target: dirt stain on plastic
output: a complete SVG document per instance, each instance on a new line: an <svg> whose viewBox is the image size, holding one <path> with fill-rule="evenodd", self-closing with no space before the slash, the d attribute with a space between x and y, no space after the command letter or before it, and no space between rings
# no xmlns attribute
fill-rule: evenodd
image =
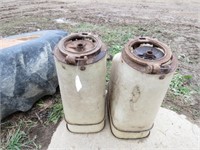
<svg viewBox="0 0 200 150"><path fill-rule="evenodd" d="M138 100L139 100L141 92L140 91L139 87L137 86L136 85L133 89L132 94L132 98L130 100L130 106L132 111L135 111L135 102L136 104Z"/></svg>

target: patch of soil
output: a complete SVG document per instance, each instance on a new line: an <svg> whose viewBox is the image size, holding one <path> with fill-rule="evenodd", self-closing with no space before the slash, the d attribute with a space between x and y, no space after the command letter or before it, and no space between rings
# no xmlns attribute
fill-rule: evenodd
<svg viewBox="0 0 200 150"><path fill-rule="evenodd" d="M35 142L36 143L37 143L42 147L40 148L45 150L47 149L49 144L50 144L51 138L57 127L59 123L55 124L51 124L47 126L40 124L38 126L34 127L30 130L30 134L29 134L32 139L33 137L37 136Z"/></svg>
<svg viewBox="0 0 200 150"><path fill-rule="evenodd" d="M48 119L51 112L51 107L56 103L61 102L60 95L59 91L57 89L57 92L52 96L47 96L43 97L40 101L35 104L32 109L26 112L18 112L12 115L1 121L1 142L7 140L6 138L6 134L9 134L9 129L17 130L19 126L19 122L22 121L22 123L23 127L22 127L21 131L24 131L28 136L30 140L35 139L34 143L35 142L42 150L46 150L51 140L51 138L58 125L60 121L59 119L55 125L54 123L49 121ZM41 102L42 106L39 106ZM6 143L1 143L4 144Z"/></svg>
<svg viewBox="0 0 200 150"><path fill-rule="evenodd" d="M199 95L193 95L193 103L185 101L184 101L178 97L174 97L173 95L170 95L170 93L168 93L162 105L164 107L172 110L178 113L178 114L182 114L186 116L189 121L194 123L198 125L200 128L200 112L199 110L200 106ZM173 97L175 98L172 98Z"/></svg>

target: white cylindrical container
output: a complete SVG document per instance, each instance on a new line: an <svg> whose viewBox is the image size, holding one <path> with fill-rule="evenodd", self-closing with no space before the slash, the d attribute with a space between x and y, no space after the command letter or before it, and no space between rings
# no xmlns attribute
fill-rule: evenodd
<svg viewBox="0 0 200 150"><path fill-rule="evenodd" d="M170 49L165 45L157 40L144 37L129 41L121 53L115 55L113 59L112 67L111 72L111 79L109 85L109 116L112 133L118 138L131 139L135 139L147 137L150 133L151 128L152 129L154 120L164 98L172 78L177 66L177 62L175 58L172 54Z"/></svg>
<svg viewBox="0 0 200 150"><path fill-rule="evenodd" d="M77 33L64 38L60 41L57 47L54 52L55 60L62 100L66 123L69 131L76 133L90 133L97 132L103 129L105 120L105 88L106 80L105 82L106 72L106 49L105 47L99 38L89 33Z"/></svg>

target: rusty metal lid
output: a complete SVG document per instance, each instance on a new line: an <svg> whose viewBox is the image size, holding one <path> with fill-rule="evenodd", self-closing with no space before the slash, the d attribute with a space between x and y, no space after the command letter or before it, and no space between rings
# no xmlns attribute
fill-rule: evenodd
<svg viewBox="0 0 200 150"><path fill-rule="evenodd" d="M62 39L58 44L55 50L54 49L54 54L57 59L62 62L65 63L72 65L81 66L91 64L96 62L102 59L106 54L106 50L105 46L97 36L90 33L84 33L75 33L68 36Z"/></svg>
<svg viewBox="0 0 200 150"><path fill-rule="evenodd" d="M164 56L164 52L161 50L157 48L147 45L148 46L143 46L136 48L131 52L135 54L133 55L135 55L141 58L149 60L157 60L163 57Z"/></svg>
<svg viewBox="0 0 200 150"><path fill-rule="evenodd" d="M137 70L144 73L151 74L166 74L175 70L177 66L177 62L176 58L172 55L171 49L164 44L155 39L154 39L147 37L139 37L141 38L134 39L129 41L125 46L123 51L122 52L122 58L128 65Z"/></svg>

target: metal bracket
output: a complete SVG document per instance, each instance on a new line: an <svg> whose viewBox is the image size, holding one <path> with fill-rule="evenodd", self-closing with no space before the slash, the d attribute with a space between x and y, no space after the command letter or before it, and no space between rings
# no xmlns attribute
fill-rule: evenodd
<svg viewBox="0 0 200 150"><path fill-rule="evenodd" d="M75 65L76 64L76 60L75 56L71 55L73 56L68 55L65 57L65 61L69 64Z"/></svg>
<svg viewBox="0 0 200 150"><path fill-rule="evenodd" d="M86 57L85 55L84 58L77 58L78 62L79 67L80 65L80 70L83 71L87 68L85 66L88 59L87 55Z"/></svg>
<svg viewBox="0 0 200 150"><path fill-rule="evenodd" d="M154 74L168 74L171 70L171 66L169 65L157 65L153 64L155 65L148 65L146 71L147 69L147 73Z"/></svg>
<svg viewBox="0 0 200 150"><path fill-rule="evenodd" d="M68 55L65 57L65 61L69 64L76 65L80 66L80 70L84 71L86 68L85 66L88 59L88 58L89 57L85 56L82 58L76 58L75 56L71 55L72 56Z"/></svg>

